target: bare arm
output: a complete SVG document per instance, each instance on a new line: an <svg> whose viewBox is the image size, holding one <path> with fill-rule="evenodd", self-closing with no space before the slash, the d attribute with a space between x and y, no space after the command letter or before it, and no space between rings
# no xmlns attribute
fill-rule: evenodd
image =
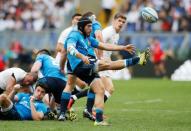
<svg viewBox="0 0 191 131"><path fill-rule="evenodd" d="M95 33L96 39L101 42L103 42L102 30L101 32L101 30L97 30ZM99 49L94 48L96 49L95 50L96 54L99 59L103 56L103 50Z"/></svg>
<svg viewBox="0 0 191 131"><path fill-rule="evenodd" d="M42 63L38 61L36 61L33 65L31 69L31 72L38 72L40 69L42 65Z"/></svg>
<svg viewBox="0 0 191 131"><path fill-rule="evenodd" d="M63 72L64 71L64 67L67 59L67 51L63 48L61 52L60 66L60 68Z"/></svg>
<svg viewBox="0 0 191 131"><path fill-rule="evenodd" d="M44 115L42 112L37 112L34 105L34 96L31 96L30 101L30 105L32 117L33 120L38 120L38 121L43 119Z"/></svg>
<svg viewBox="0 0 191 131"><path fill-rule="evenodd" d="M134 54L135 48L134 46L130 44L130 45L123 46L121 45L117 45L113 44L105 43L100 42L98 48L103 50L112 51L123 51L121 50L126 51L132 54L133 52Z"/></svg>
<svg viewBox="0 0 191 131"><path fill-rule="evenodd" d="M15 84L16 84L16 82L15 78L12 77L8 80L5 93L7 95L9 95L13 89Z"/></svg>
<svg viewBox="0 0 191 131"><path fill-rule="evenodd" d="M16 84L13 88L13 89L8 96L11 101L13 101L14 99L15 102L18 101L18 97L15 96L15 94L19 91L20 87L20 84Z"/></svg>

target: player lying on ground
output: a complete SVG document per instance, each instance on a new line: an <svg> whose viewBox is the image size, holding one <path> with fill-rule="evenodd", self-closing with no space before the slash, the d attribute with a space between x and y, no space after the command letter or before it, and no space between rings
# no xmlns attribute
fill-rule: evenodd
<svg viewBox="0 0 191 131"><path fill-rule="evenodd" d="M38 86L36 87L33 95L28 93L18 93L16 92L20 89L20 85L18 84L19 85L15 85L9 96L5 94L1 94L0 97L0 105L1 109L0 114L0 120L42 120L47 112L48 112L48 107L44 104L42 100L45 94L45 89L42 89L44 88Z"/></svg>

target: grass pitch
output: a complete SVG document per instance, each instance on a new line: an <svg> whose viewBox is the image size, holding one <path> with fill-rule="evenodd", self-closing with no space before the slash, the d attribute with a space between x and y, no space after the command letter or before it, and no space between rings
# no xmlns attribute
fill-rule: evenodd
<svg viewBox="0 0 191 131"><path fill-rule="evenodd" d="M112 97L108 101L105 106L105 113L108 117L108 121L112 124L112 126L106 127L94 127L92 122L86 119L82 119L82 111L85 104L85 99L82 99L77 102L74 107L78 115L78 120L74 122L66 121L67 122L51 121L42 121L38 122L30 121L0 121L0 131L23 131L21 130L30 131L89 131L87 130L95 131L93 130L102 131L148 131L191 131L191 82L173 82L169 80L149 79L134 79L129 81L114 81L115 87L115 91Z"/></svg>

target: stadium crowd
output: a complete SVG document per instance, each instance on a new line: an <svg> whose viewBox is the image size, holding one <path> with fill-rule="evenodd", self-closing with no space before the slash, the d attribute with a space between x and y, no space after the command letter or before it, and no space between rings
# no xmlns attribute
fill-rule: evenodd
<svg viewBox="0 0 191 131"><path fill-rule="evenodd" d="M68 15L74 8L75 5L73 0L1 0L0 3L0 31L7 30L33 30L38 31L44 29L58 28L62 26L62 22L64 21L64 16Z"/></svg>
<svg viewBox="0 0 191 131"><path fill-rule="evenodd" d="M171 31L175 32L184 31L191 31L191 25L189 22L191 19L191 0L159 0L161 1L155 0L124 0L121 2L114 0L109 1L110 4L103 4L105 3L109 3L104 0L102 0L102 5L103 12L106 16L104 21L108 23L108 16L111 16L111 12L112 8L117 8L119 3L121 4L120 11L126 14L127 18L127 24L129 32L140 31ZM65 17L76 7L76 0L0 0L0 31L7 30L33 30L38 31L43 29L60 28ZM154 8L158 11L159 17L159 21L155 24L150 24L143 22L140 18L139 11L145 6L150 6Z"/></svg>
<svg viewBox="0 0 191 131"><path fill-rule="evenodd" d="M135 31L162 31L169 32L171 31L176 32L187 31L191 31L191 23L189 22L191 19L191 1L189 0L125 0L121 7L121 11L126 14L127 18L127 23L128 29L125 30L132 32ZM139 19L141 19L139 14L140 10L145 6L149 6L152 7L157 11L159 16L159 20L158 22L153 24L149 24Z"/></svg>

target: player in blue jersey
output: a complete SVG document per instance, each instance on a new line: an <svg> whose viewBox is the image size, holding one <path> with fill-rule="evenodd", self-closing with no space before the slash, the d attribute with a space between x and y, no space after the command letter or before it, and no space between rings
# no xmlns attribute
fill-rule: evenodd
<svg viewBox="0 0 191 131"><path fill-rule="evenodd" d="M68 71L68 76L69 78L71 73L73 75L71 76L76 76L87 83L94 91L96 95L95 102L96 112L96 118L95 125L108 125L108 124L104 122L102 117L103 111L104 102L103 100L104 92L104 88L102 83L97 73L98 71L107 70L112 70L121 69L138 63L140 59L139 57L136 57L129 60L128 59L115 61L106 65L104 61L102 60L101 60L96 63L96 60L90 60L88 56L88 48L94 47L106 50L116 51L123 50L133 53L134 51L134 46L130 45L125 46L121 46L103 43L98 41L92 37L90 37L90 34L92 30L92 22L90 19L86 18L82 18L78 23L78 30L80 31L75 31L71 32L65 44L65 50L66 48L68 53L67 55L68 61L67 65ZM75 83L76 77L72 77L72 79L67 81L67 83L66 87L63 92L61 99L61 113L62 113L59 118L59 120L65 120L65 113L67 109L66 106L68 104L70 97L72 88L74 83Z"/></svg>
<svg viewBox="0 0 191 131"><path fill-rule="evenodd" d="M59 65L56 61L51 55L49 51L45 49L41 49L43 50L38 51L37 56L35 62L32 67L31 70L31 72L36 72L40 71L41 72L43 76L42 78L38 80L36 85L42 86L46 89L46 93L52 93L54 97L56 103L60 103L60 98L63 90L66 84L67 79L66 78L62 72L61 73Z"/></svg>
<svg viewBox="0 0 191 131"><path fill-rule="evenodd" d="M38 51L37 56L35 62L32 67L31 70L31 72L36 72L40 71L42 73L43 77L37 81L36 86L40 86L44 88L45 88L46 93L51 94L52 94L56 103L60 104L62 92L66 85L66 82L67 80L63 73L61 71L59 65L56 60L52 57L49 51L45 49L41 49L43 50ZM71 111L69 115L75 119L75 113L74 115ZM54 110L54 107L51 107L52 103L50 103L50 108Z"/></svg>
<svg viewBox="0 0 191 131"><path fill-rule="evenodd" d="M44 117L48 112L48 107L44 104L42 100L45 94L45 89L39 86L36 87L33 95L26 93L20 93L16 94L19 89L20 89L20 85L15 85L13 90L12 91L8 96L5 94L0 95L0 108L1 106L0 114L0 120L42 120Z"/></svg>

